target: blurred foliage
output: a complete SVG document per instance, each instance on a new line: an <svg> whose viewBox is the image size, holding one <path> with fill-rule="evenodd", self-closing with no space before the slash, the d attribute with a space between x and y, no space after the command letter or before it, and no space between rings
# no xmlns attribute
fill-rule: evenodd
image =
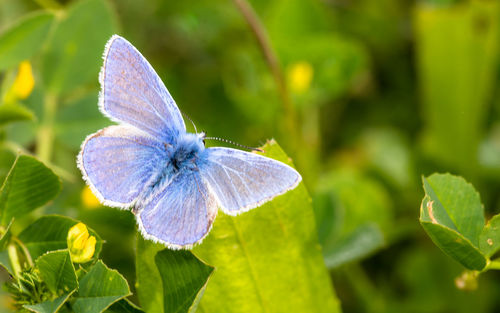
<svg viewBox="0 0 500 313"><path fill-rule="evenodd" d="M31 193L30 189L57 185L56 175L62 179L62 191L57 195L37 190L29 201L10 203L8 188L1 188L0 206L21 206L26 214L10 224L14 211L3 214L0 247L13 236L19 237L36 260L45 250L66 249L66 233L79 220L89 226L89 233L97 238L93 269L77 273L82 295L91 292L92 279L112 278L119 293L114 294L110 312L138 312L136 305L164 295L136 293L136 283L149 277L160 277L154 260L160 248L142 246L145 241L136 242L135 222L132 213L100 206L88 192L74 159L85 136L111 123L97 110L98 75L104 43L115 32L133 42L157 71L182 110L206 133L258 147L274 136L300 171L313 202L319 243L343 312L500 312L500 275L493 271L478 277L464 275L465 266L442 253L427 237L418 222L418 207L423 195L420 175L427 177L434 191L433 172L452 172L473 183L481 196L471 211L482 210L481 233L470 234L455 223L444 225L461 231L452 235L472 239L470 247L457 246L452 249L479 249L482 260L495 259L495 250L480 241L482 235L496 234L500 204L500 110L499 77L500 3L493 0L271 0L250 0L274 53L285 89L276 79L251 28L233 1L35 0L4 0L0 2L0 182L6 178L19 193ZM221 292L209 284L225 274L215 270L198 308L210 307L212 295ZM46 184L35 185L15 177L31 177L29 170L42 165ZM300 291L318 268L298 276L289 293ZM75 295L69 290L44 305L53 309ZM272 211L272 204L236 218L240 222ZM452 199L466 198L467 187L457 184ZM313 237L314 225L298 225L296 231ZM143 249L150 263L140 264L134 248ZM106 290L98 290L100 308L108 307ZM281 257L296 261L301 254L291 248ZM199 252L215 261L216 257L205 250L212 242L207 238L206 245L199 246ZM476 281L478 289L468 292L456 288ZM16 159L26 163L22 170L9 173ZM40 278L32 273L22 273L22 283ZM315 247L304 247L302 252L315 259ZM8 255L0 253L0 263L10 268ZM2 293L0 302L12 308L12 302ZM45 290L49 286L33 284L34 290ZM292 132L284 126L290 119L294 123ZM275 253L285 253L286 246L275 248ZM291 117L283 99L291 102ZM464 225L471 225L471 218L464 215ZM215 223L228 223L226 215ZM121 299L131 292L130 301Z"/></svg>

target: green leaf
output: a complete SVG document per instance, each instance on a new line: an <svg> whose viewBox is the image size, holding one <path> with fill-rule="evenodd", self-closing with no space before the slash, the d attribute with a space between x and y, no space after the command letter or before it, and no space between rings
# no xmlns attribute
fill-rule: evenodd
<svg viewBox="0 0 500 313"><path fill-rule="evenodd" d="M164 305L163 300L163 291L158 287L158 283L161 279L160 273L155 263L155 255L166 247L164 246L145 239L138 233L137 240L136 266L137 278L136 286L140 305L147 313L163 313L163 309Z"/></svg>
<svg viewBox="0 0 500 313"><path fill-rule="evenodd" d="M500 248L500 214L497 214L489 220L487 224L483 229L480 236L479 246L481 251L487 256L485 257L490 257L497 252Z"/></svg>
<svg viewBox="0 0 500 313"><path fill-rule="evenodd" d="M373 223L362 225L357 228L357 229L347 236L331 245L325 247L323 252L325 263L328 268L334 268L346 263L363 258L384 246L385 243L384 236L378 225Z"/></svg>
<svg viewBox="0 0 500 313"><path fill-rule="evenodd" d="M5 103L7 104L0 105L0 126L12 122L28 120L33 120L34 116L33 112L25 107L19 104L9 104Z"/></svg>
<svg viewBox="0 0 500 313"><path fill-rule="evenodd" d="M58 251L51 251L39 257L36 261L36 265L40 272L41 277L48 287L53 293L57 294L61 291L68 292L78 288L78 284L75 270L71 261L71 258L68 250L62 250Z"/></svg>
<svg viewBox="0 0 500 313"><path fill-rule="evenodd" d="M75 301L71 308L77 313L97 313L102 312L114 303L123 298L131 294L127 282L123 276L115 270L111 270L99 260L90 270L89 272L82 277L79 283L80 287Z"/></svg>
<svg viewBox="0 0 500 313"><path fill-rule="evenodd" d="M433 174L427 178L423 178L424 189L426 194L422 202L420 214L420 222L422 226L437 246L444 252L469 269L482 270L486 264L486 259L479 249L479 239L484 223L484 211L478 194L473 187L462 178L448 174Z"/></svg>
<svg viewBox="0 0 500 313"><path fill-rule="evenodd" d="M260 207L235 217L223 214L219 214L209 235L202 244L195 247L192 252L199 258L217 269L211 278L200 304L200 308L205 312L336 312L340 311L322 255L318 242L311 202L304 185L300 184L297 188ZM290 160L274 141L263 146L267 156L290 164Z"/></svg>
<svg viewBox="0 0 500 313"><path fill-rule="evenodd" d="M22 61L31 58L42 46L48 35L52 23L54 19L54 14L47 12L39 12L41 13L32 14L22 19L16 24L7 29L0 37L0 71L16 65Z"/></svg>
<svg viewBox="0 0 500 313"><path fill-rule="evenodd" d="M69 9L65 17L57 26L43 60L43 77L49 91L58 94L70 91L74 88L92 81L96 81L102 61L101 56L106 42L114 32L115 28L113 15L108 4L102 0L85 0L75 2Z"/></svg>
<svg viewBox="0 0 500 313"><path fill-rule="evenodd" d="M476 246L479 244L479 236L485 224L484 211L479 195L472 185L466 182L463 178L447 174L433 174L427 178L423 177L423 182L426 195L433 201L432 206L432 212L428 210L424 210L424 221L433 222L432 218L429 214L431 213L436 221L446 227L457 230L461 234L468 239Z"/></svg>
<svg viewBox="0 0 500 313"><path fill-rule="evenodd" d="M7 245L8 244L11 237L11 231L10 233L11 226L14 220L13 218L5 228L1 227L0 228L0 251L6 249Z"/></svg>
<svg viewBox="0 0 500 313"><path fill-rule="evenodd" d="M25 306L22 306L30 311L40 313L55 313L59 311L64 303L65 303L74 292L76 290L74 290L69 293L63 295L51 301L47 301L33 305L23 305Z"/></svg>
<svg viewBox="0 0 500 313"><path fill-rule="evenodd" d="M200 261L189 251L164 249L156 254L155 261L160 274L163 286L164 304L164 313L185 312L193 312L197 309L192 305L197 306L202 296L209 278L213 272L214 268Z"/></svg>
<svg viewBox="0 0 500 313"><path fill-rule="evenodd" d="M144 311L140 308L125 298L125 299L118 300L120 301L114 303L106 312L127 313L142 313L146 312Z"/></svg>
<svg viewBox="0 0 500 313"><path fill-rule="evenodd" d="M392 205L388 192L379 182L364 175L353 169L346 167L334 170L324 175L319 184L314 203L316 222L320 231L319 238L323 248L323 254L328 267L339 266L345 263L365 257L380 249L384 244L385 240L390 234L382 233L395 228L392 215ZM362 243L362 248L349 243Z"/></svg>
<svg viewBox="0 0 500 313"><path fill-rule="evenodd" d="M69 293L67 293L51 301L47 301L40 303L32 305L23 305L25 306L22 306L30 311L40 313L56 313L74 292L76 290L74 290Z"/></svg>
<svg viewBox="0 0 500 313"><path fill-rule="evenodd" d="M423 106L423 114L426 124L425 148L429 154L442 163L466 173L473 174L477 171L478 146L483 133L483 127L497 77L497 68L500 43L500 1L467 1L459 5L448 8L440 8L419 2L414 11L416 53L417 59L416 66L420 87Z"/></svg>
<svg viewBox="0 0 500 313"><path fill-rule="evenodd" d="M56 215L48 215L42 217L23 230L19 236L19 238L25 245L28 249L32 257L36 258L49 251L65 249L67 248L67 235L70 228L79 222L70 218ZM95 231L89 228L88 227L89 234L96 237L96 244L94 258L97 258L102 247L102 241Z"/></svg>
<svg viewBox="0 0 500 313"><path fill-rule="evenodd" d="M52 200L58 193L60 189L60 183L59 179L53 172L42 163L33 157L25 155L19 155L14 163L0 191L0 207L1 221L4 226L7 223L14 217L19 217L28 213Z"/></svg>

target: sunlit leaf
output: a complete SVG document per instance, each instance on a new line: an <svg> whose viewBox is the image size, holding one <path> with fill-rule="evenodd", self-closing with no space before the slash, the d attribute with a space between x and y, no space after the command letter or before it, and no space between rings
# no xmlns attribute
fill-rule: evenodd
<svg viewBox="0 0 500 313"><path fill-rule="evenodd" d="M234 217L220 213L217 217L211 232L204 242L193 249L193 253L202 260L217 268L209 282L200 304L200 309L205 312L337 312L339 308L322 256L320 247L318 243L313 212L308 194L302 183L295 189L262 206L241 215ZM263 146L267 156L290 164L290 160L274 141Z"/></svg>

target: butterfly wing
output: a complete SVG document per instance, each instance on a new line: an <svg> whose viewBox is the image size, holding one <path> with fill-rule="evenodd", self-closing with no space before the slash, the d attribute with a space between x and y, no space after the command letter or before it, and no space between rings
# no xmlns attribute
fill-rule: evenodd
<svg viewBox="0 0 500 313"><path fill-rule="evenodd" d="M300 174L294 169L283 163L257 154L229 148L215 147L217 148L205 148L203 162L199 165L201 175L216 197L222 209L226 214L233 215L249 210L262 204L281 194L296 187L301 180Z"/></svg>
<svg viewBox="0 0 500 313"><path fill-rule="evenodd" d="M147 60L142 56L138 50L122 37L115 35L108 41L104 54L104 62L100 76L101 89L100 104L101 111L115 121L130 124L148 133L154 137L164 140L169 143L173 143L179 134L185 132L185 125L178 107L161 80Z"/></svg>
<svg viewBox="0 0 500 313"><path fill-rule="evenodd" d="M106 205L125 208L130 206L137 198L151 177L160 167L162 160L166 158L162 143L134 127L125 125L115 125L103 129L88 137L83 143L78 159L78 164L86 181L101 201Z"/></svg>
<svg viewBox="0 0 500 313"><path fill-rule="evenodd" d="M207 235L216 216L217 210L217 203L214 196L203 182L198 171L184 171L178 175L161 191L152 196L137 214L137 220L141 231L144 237L151 240L162 243L173 249L189 248L194 244L199 242Z"/></svg>

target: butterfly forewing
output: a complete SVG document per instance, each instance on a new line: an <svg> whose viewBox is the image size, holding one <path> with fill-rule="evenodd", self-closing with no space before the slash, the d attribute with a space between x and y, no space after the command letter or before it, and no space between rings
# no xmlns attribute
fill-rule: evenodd
<svg viewBox="0 0 500 313"><path fill-rule="evenodd" d="M128 41L121 37L115 35L108 42L104 55L104 63L100 77L102 91L100 101L101 110L114 120L132 125L148 133L158 139L172 144L179 134L185 132L185 125L178 107L161 80L149 63Z"/></svg>

